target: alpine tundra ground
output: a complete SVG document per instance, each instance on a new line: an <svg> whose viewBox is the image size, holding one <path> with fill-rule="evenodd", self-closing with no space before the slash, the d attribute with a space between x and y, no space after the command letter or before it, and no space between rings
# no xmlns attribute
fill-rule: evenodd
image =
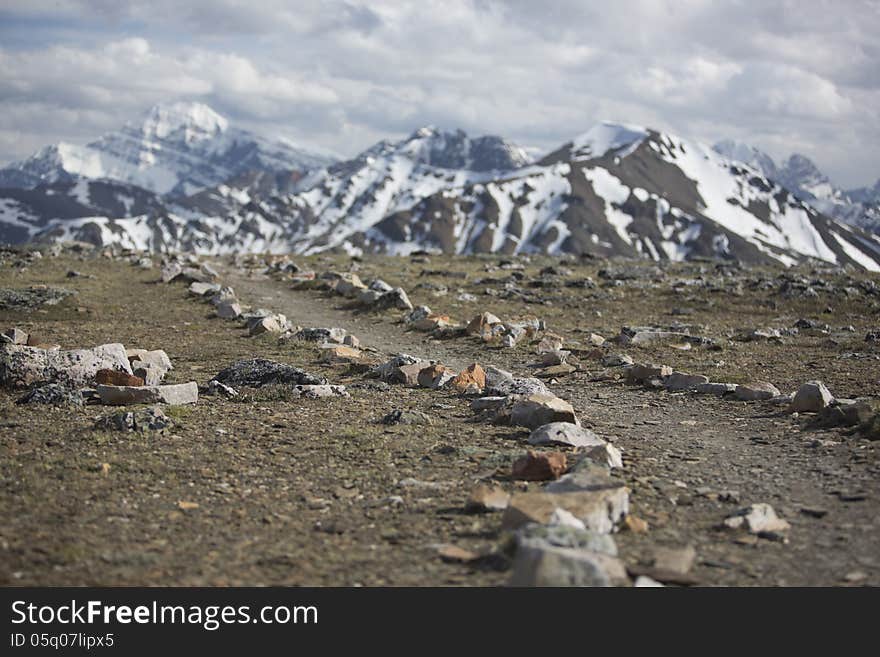
<svg viewBox="0 0 880 657"><path fill-rule="evenodd" d="M67 252L34 260L10 251L0 266L0 288L63 287L77 292L57 305L0 309L0 329L15 326L65 349L109 343L167 351L174 366L165 381L205 383L238 358L261 357L289 363L348 387L350 398L297 399L278 387L243 392L237 399L203 395L195 405L165 408L173 424L162 432L124 433L94 429L95 421L119 409L90 405L79 408L15 404L23 391L0 391L0 583L7 585L501 585L510 578L509 544L497 513L473 514L464 509L477 483L494 481L508 490L538 490L542 484L510 480L511 462L526 451L528 430L478 421L468 397L446 390L375 386L354 367L322 363L315 344L249 335L240 323L216 319L211 306L191 297L184 283L161 284L158 270L133 267L127 259ZM787 393L809 380L822 379L836 398L880 397L880 343L865 338L880 325L880 276L834 269L745 269L708 262L664 267L621 261L463 257L367 258L322 256L292 258L302 269L356 271L364 279L378 277L406 289L412 301L465 322L484 310L505 318L537 315L579 358L578 370L547 381L554 394L571 402L583 423L623 451L624 468L617 474L631 488L630 515L642 521L624 524L613 536L631 576L645 571L676 585L880 585L880 473L876 442L847 428L812 429L809 414L791 415L779 403L739 401L630 385L599 358L619 353L725 382L769 381ZM211 260L242 302L284 313L295 326L341 326L384 354L405 352L461 368L475 361L531 377L539 358L528 341L506 350L467 336L438 340L407 328L400 311L363 313L345 299L319 291L293 290L285 278L267 274L258 258ZM645 347L607 343L598 352L586 342L592 332L612 339L625 326L669 326L677 323L713 341L714 348L662 342ZM792 528L777 541L718 528L724 519L743 506L768 502ZM697 558L674 577L651 569L664 548L692 547ZM790 329L800 319L814 320L812 328L748 342L731 338L759 328ZM382 424L394 409L422 411L431 424ZM456 558L444 545L474 553Z"/></svg>

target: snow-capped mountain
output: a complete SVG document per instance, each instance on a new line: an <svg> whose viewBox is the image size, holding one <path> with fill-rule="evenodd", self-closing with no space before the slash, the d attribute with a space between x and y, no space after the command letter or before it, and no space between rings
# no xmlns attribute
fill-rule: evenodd
<svg viewBox="0 0 880 657"><path fill-rule="evenodd" d="M264 171L307 170L322 167L332 162L333 158L299 148L284 140L266 138L231 126L226 119L204 104L187 102L155 105L140 121L127 123L121 130L110 133L84 146L62 143L47 146L31 157L0 170L0 187L32 188L40 184L86 179L105 179L132 184L163 195L183 196L222 183L232 177L254 170Z"/></svg>
<svg viewBox="0 0 880 657"><path fill-rule="evenodd" d="M703 256L792 264L807 257L880 271L880 238L828 218L752 166L724 157L706 145L638 126L602 122L533 164L522 164L520 156L507 158L504 170L487 170L485 161L472 155L479 140L430 128L419 130L399 142L382 141L355 158L313 171L300 178L274 175L241 177L165 205L163 209L122 218L91 216L50 222L38 235L49 239L79 239L153 250L192 250L204 253L255 251L312 253L336 247L353 252L405 253L424 248L453 253L585 253L680 260ZM518 149L505 144L503 152L518 153ZM470 166L445 168L438 163Z"/></svg>
<svg viewBox="0 0 880 657"><path fill-rule="evenodd" d="M756 148L741 142L726 140L716 144L713 148L727 158L747 164L755 168L768 178L778 182L804 201L823 213L847 223L875 232L880 234L880 180L871 188L861 188L847 191L837 186L806 156L794 153L778 167L770 156Z"/></svg>

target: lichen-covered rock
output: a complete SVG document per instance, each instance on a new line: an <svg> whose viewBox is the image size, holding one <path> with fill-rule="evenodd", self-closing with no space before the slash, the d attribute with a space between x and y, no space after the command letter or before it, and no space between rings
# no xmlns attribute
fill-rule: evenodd
<svg viewBox="0 0 880 657"><path fill-rule="evenodd" d="M64 385L52 383L37 387L30 390L23 396L16 400L16 404L26 405L27 404L46 404L58 406L82 406L84 402L83 396L79 389L73 388Z"/></svg>
<svg viewBox="0 0 880 657"><path fill-rule="evenodd" d="M103 345L89 349L67 350L51 350L19 345L7 344L0 346L0 384L6 387L23 388L39 382L68 384L72 386L79 386L91 383L100 369L111 369L133 374L123 345L116 343Z"/></svg>
<svg viewBox="0 0 880 657"><path fill-rule="evenodd" d="M110 430L131 432L136 431L160 431L172 425L170 419L157 407L133 411L126 411L112 414L101 418L96 421L95 428L101 430Z"/></svg>
<svg viewBox="0 0 880 657"><path fill-rule="evenodd" d="M311 385L327 385L327 380L323 377L310 374L299 368L279 362L258 358L237 361L217 374L213 379L230 386L238 386L257 387L274 384Z"/></svg>

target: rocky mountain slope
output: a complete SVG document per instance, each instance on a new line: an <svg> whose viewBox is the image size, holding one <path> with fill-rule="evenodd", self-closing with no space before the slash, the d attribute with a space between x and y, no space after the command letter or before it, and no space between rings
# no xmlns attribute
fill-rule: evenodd
<svg viewBox="0 0 880 657"><path fill-rule="evenodd" d="M111 180L133 184L160 194L185 195L216 185L244 172L255 170L267 171L306 170L330 164L334 158L299 148L284 140L266 138L232 126L225 118L204 104L179 102L154 106L140 121L128 123L121 129L84 146L62 143L47 146L31 157L0 170L0 187L31 188L43 183L65 182L82 178Z"/></svg>
<svg viewBox="0 0 880 657"><path fill-rule="evenodd" d="M399 142L381 141L355 158L305 172L249 170L185 197L155 196L120 213L104 201L83 203L82 182L63 192L88 211L65 207L49 220L41 204L30 198L25 209L37 217L22 216L21 192L0 199L0 219L37 239L77 239L157 251L188 250L211 254L248 251L314 253L330 249L396 254L428 249L452 253L581 253L643 257L655 260L683 260L708 257L791 264L807 258L880 270L880 238L831 219L775 181L779 174L772 162L759 158L743 164L743 152L729 152L729 158L700 143L647 128L605 122L580 135L531 165L523 150L497 137L468 138L464 133L422 128ZM35 195L59 195L57 186L32 190ZM114 191L130 199L131 191ZM792 172L797 161L787 163Z"/></svg>
<svg viewBox="0 0 880 657"><path fill-rule="evenodd" d="M755 147L739 142L726 140L715 144L714 150L728 158L745 163L755 168L765 176L792 191L796 196L821 212L846 223L858 226L872 232L880 233L880 180L872 187L845 190L837 186L807 157L796 153L788 158L778 167L772 158Z"/></svg>

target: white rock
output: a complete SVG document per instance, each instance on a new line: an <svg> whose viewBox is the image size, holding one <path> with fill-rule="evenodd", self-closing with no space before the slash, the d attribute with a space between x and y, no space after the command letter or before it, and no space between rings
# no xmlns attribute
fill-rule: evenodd
<svg viewBox="0 0 880 657"><path fill-rule="evenodd" d="M743 509L724 520L724 526L733 529L743 528L754 534L768 532L775 533L784 532L790 529L790 524L777 516L774 509L768 503L757 503Z"/></svg>
<svg viewBox="0 0 880 657"><path fill-rule="evenodd" d="M780 395L780 391L774 385L767 382L757 382L744 385L737 385L734 391L734 398L741 401L749 401L766 400Z"/></svg>
<svg viewBox="0 0 880 657"><path fill-rule="evenodd" d="M834 398L822 381L810 381L803 384L798 390L793 399L789 408L790 412L818 412L829 406L833 402Z"/></svg>
<svg viewBox="0 0 880 657"><path fill-rule="evenodd" d="M576 517L572 513L561 508L556 508L550 517L548 524L552 526L564 526L573 527L578 529L585 530L586 528L583 522Z"/></svg>
<svg viewBox="0 0 880 657"><path fill-rule="evenodd" d="M527 441L533 445L561 445L575 447L592 447L605 445L605 441L598 437L593 431L568 422L554 422L537 427L531 433Z"/></svg>
<svg viewBox="0 0 880 657"><path fill-rule="evenodd" d="M592 460L599 464L604 465L610 468L623 468L622 454L618 448L608 442L602 445L593 447L586 451L586 455Z"/></svg>
<svg viewBox="0 0 880 657"><path fill-rule="evenodd" d="M178 405L195 403L198 399L198 386L195 381L182 384L137 387L131 386L122 386L100 385L96 386L96 391L102 403L108 405L124 405L146 403L165 403L171 405Z"/></svg>

